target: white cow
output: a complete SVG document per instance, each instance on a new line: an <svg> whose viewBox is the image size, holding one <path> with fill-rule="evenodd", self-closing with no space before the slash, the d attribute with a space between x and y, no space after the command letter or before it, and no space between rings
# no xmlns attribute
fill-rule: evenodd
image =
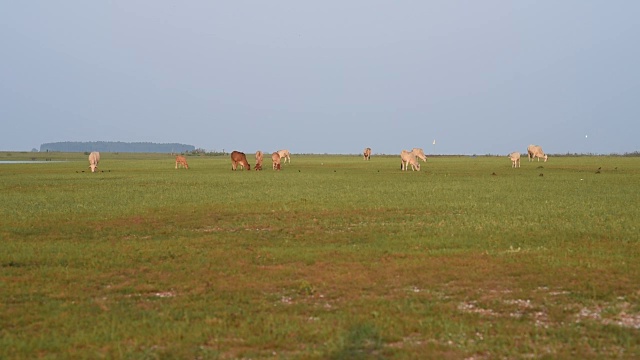
<svg viewBox="0 0 640 360"><path fill-rule="evenodd" d="M528 157L529 161L533 161L533 159L537 157L539 162L539 158L544 158L544 162L546 162L548 158L549 157L545 154L540 146L531 144L533 145L529 145L527 149L528 153Z"/></svg>
<svg viewBox="0 0 640 360"><path fill-rule="evenodd" d="M401 170L406 171L409 164L411 164L413 172L414 171L420 171L420 165L415 155L411 152L404 150L402 150L401 155Z"/></svg>
<svg viewBox="0 0 640 360"><path fill-rule="evenodd" d="M284 158L284 160L282 163L284 164L288 161L290 164L290 154L289 150L281 150L277 151L278 155L279 155L280 159Z"/></svg>
<svg viewBox="0 0 640 360"><path fill-rule="evenodd" d="M98 152L91 152L88 158L90 164L89 168L90 168L92 173L97 171L98 164L100 160L100 153Z"/></svg>
<svg viewBox="0 0 640 360"><path fill-rule="evenodd" d="M425 162L427 161L427 158L422 148L413 148L412 151L413 155L419 158Z"/></svg>
<svg viewBox="0 0 640 360"><path fill-rule="evenodd" d="M368 147L364 149L363 154L364 160L370 160L371 152L372 152L371 148Z"/></svg>
<svg viewBox="0 0 640 360"><path fill-rule="evenodd" d="M520 162L521 154L518 152L514 152L508 155L508 156L512 162L512 168L520 167Z"/></svg>

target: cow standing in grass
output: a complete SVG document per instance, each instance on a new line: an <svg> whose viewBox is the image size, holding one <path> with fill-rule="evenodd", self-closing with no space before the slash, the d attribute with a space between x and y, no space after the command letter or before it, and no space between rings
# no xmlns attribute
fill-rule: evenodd
<svg viewBox="0 0 640 360"><path fill-rule="evenodd" d="M420 171L420 165L415 155L411 152L404 150L402 150L401 155L401 170L406 171L409 164L412 166L412 170L415 171Z"/></svg>
<svg viewBox="0 0 640 360"><path fill-rule="evenodd" d="M244 168L242 169L250 170L250 166L246 158L246 157L245 153L237 151L233 151L231 154L232 168L232 170L236 170L238 165L242 166Z"/></svg>
<svg viewBox="0 0 640 360"><path fill-rule="evenodd" d="M540 158L544 158L544 162L546 162L548 158L548 157L543 151L541 147L537 145L529 145L527 149L529 161L533 161L537 156L539 162Z"/></svg>
<svg viewBox="0 0 640 360"><path fill-rule="evenodd" d="M91 152L89 155L88 159L89 161L89 169L90 167L92 173L97 171L98 167L98 164L100 160L100 153L98 152Z"/></svg>
<svg viewBox="0 0 640 360"><path fill-rule="evenodd" d="M368 148L365 148L363 152L364 160L370 160L371 152L371 148L367 147Z"/></svg>
<svg viewBox="0 0 640 360"><path fill-rule="evenodd" d="M289 164L290 162L290 154L289 150L279 150L277 152L281 160L282 159L284 158L284 161L281 162L284 164L286 164L288 159Z"/></svg>
<svg viewBox="0 0 640 360"><path fill-rule="evenodd" d="M263 156L263 152L259 150L257 150L255 156L256 160L255 171L262 170Z"/></svg>
<svg viewBox="0 0 640 360"><path fill-rule="evenodd" d="M178 155L177 157L176 155L175 169L177 169L180 167L182 167L186 169L189 169L186 158L184 156Z"/></svg>
<svg viewBox="0 0 640 360"><path fill-rule="evenodd" d="M415 157L419 158L425 162L427 161L427 158L422 148L414 148L412 149L412 153Z"/></svg>
<svg viewBox="0 0 640 360"><path fill-rule="evenodd" d="M272 152L272 166L273 170L280 170L281 168L281 158L279 153L278 152L274 152L273 154Z"/></svg>
<svg viewBox="0 0 640 360"><path fill-rule="evenodd" d="M518 152L514 152L508 155L512 163L512 168L520 167L520 162L521 154Z"/></svg>

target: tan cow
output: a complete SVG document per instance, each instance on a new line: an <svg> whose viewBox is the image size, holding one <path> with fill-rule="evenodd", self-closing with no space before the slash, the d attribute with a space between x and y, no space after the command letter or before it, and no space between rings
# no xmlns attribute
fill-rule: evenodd
<svg viewBox="0 0 640 360"><path fill-rule="evenodd" d="M371 152L371 148L367 147L368 148L365 148L363 152L364 160L370 160Z"/></svg>
<svg viewBox="0 0 640 360"><path fill-rule="evenodd" d="M257 171L262 170L263 156L263 152L259 150L258 150L255 155L256 161L255 170Z"/></svg>
<svg viewBox="0 0 640 360"><path fill-rule="evenodd" d="M276 152L272 153L272 168L275 170L280 170L281 168L281 158L279 152Z"/></svg>
<svg viewBox="0 0 640 360"><path fill-rule="evenodd" d="M287 159L290 164L290 154L289 150L280 150L277 152L280 158L280 159L284 158L283 164L286 164L287 161Z"/></svg>
<svg viewBox="0 0 640 360"><path fill-rule="evenodd" d="M520 162L521 154L518 152L512 152L512 153L508 155L508 156L512 162L512 168L520 167Z"/></svg>
<svg viewBox="0 0 640 360"><path fill-rule="evenodd" d="M238 165L242 166L244 168L242 169L250 170L250 166L246 158L246 157L245 153L237 151L233 151L231 154L232 168L232 170L236 170Z"/></svg>
<svg viewBox="0 0 640 360"><path fill-rule="evenodd" d="M413 148L412 151L413 155L418 158L419 158L425 162L427 161L427 158L422 148Z"/></svg>
<svg viewBox="0 0 640 360"><path fill-rule="evenodd" d="M180 166L186 169L189 169L186 158L184 156L178 155L176 156L175 169L178 169Z"/></svg>
<svg viewBox="0 0 640 360"><path fill-rule="evenodd" d="M90 164L89 167L90 168L92 173L97 171L98 167L98 164L100 160L100 153L95 151L93 152L91 152L88 158Z"/></svg>
<svg viewBox="0 0 640 360"><path fill-rule="evenodd" d="M528 157L529 161L533 161L537 156L539 162L539 158L544 158L544 162L546 162L548 158L548 157L543 151L541 147L537 145L529 145L527 149L528 153Z"/></svg>
<svg viewBox="0 0 640 360"><path fill-rule="evenodd" d="M401 155L401 170L406 171L409 164L411 164L413 172L414 171L420 171L420 165L415 155L411 152L404 150L402 150Z"/></svg>

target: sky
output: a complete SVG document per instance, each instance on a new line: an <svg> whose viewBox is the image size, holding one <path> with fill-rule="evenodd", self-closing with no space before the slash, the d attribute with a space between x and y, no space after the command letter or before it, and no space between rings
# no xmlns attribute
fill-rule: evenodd
<svg viewBox="0 0 640 360"><path fill-rule="evenodd" d="M631 0L405 1L352 0L348 1L211 1L121 0L104 1L36 0L32 1L4 1L0 7L0 151L29 151L43 143L63 141L103 141L181 143L212 151L270 152L285 148L294 153L359 154L367 146L376 154L394 154L420 146L429 154L507 154L513 151L525 152L528 144L538 144L549 154L582 153L608 154L640 151L640 1Z"/></svg>

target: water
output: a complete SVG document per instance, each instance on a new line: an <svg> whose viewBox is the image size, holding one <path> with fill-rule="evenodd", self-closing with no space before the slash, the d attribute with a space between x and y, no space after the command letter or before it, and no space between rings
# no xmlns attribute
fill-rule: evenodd
<svg viewBox="0 0 640 360"><path fill-rule="evenodd" d="M50 163L54 163L67 162L65 161L45 161L25 160L15 160L8 161L4 160L0 160L0 164L35 164Z"/></svg>

